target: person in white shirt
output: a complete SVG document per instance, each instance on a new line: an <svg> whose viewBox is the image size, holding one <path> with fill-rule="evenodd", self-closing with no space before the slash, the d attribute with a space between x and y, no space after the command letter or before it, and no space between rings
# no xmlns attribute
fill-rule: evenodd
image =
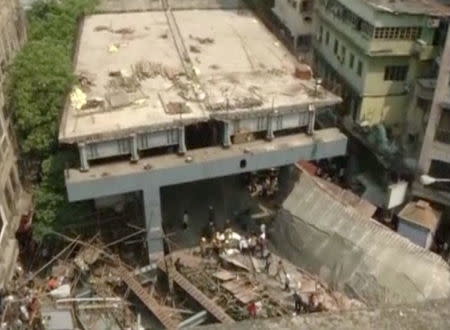
<svg viewBox="0 0 450 330"><path fill-rule="evenodd" d="M187 211L188 210L185 210L183 216L183 228L185 231L188 227L189 223L189 215Z"/></svg>

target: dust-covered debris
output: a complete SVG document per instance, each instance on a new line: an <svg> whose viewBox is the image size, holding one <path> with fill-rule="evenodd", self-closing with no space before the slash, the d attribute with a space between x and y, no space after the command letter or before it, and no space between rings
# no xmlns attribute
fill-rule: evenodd
<svg viewBox="0 0 450 330"><path fill-rule="evenodd" d="M200 48L194 45L191 45L189 48L189 50L193 53L201 53L201 52Z"/></svg>
<svg viewBox="0 0 450 330"><path fill-rule="evenodd" d="M201 44L204 45L208 44L212 44L216 41L214 39L207 37L201 38L203 37L198 37L191 35L189 35L189 38L196 41Z"/></svg>
<svg viewBox="0 0 450 330"><path fill-rule="evenodd" d="M112 31L117 34L123 34L121 35L128 34L132 34L136 31L132 28L126 27L122 28Z"/></svg>
<svg viewBox="0 0 450 330"><path fill-rule="evenodd" d="M190 108L189 107L185 102L170 102L166 104L167 113L170 114L183 114L191 112Z"/></svg>
<svg viewBox="0 0 450 330"><path fill-rule="evenodd" d="M129 27L125 27L117 29L112 29L111 27L104 25L99 25L94 28L94 31L98 32L107 31L112 33L125 35L126 34L132 34L136 31L134 29Z"/></svg>
<svg viewBox="0 0 450 330"><path fill-rule="evenodd" d="M137 78L140 80L155 78L155 77L160 76L164 77L170 80L173 80L185 73L175 68L166 66L161 63L154 62L148 61L140 61L134 65L132 69Z"/></svg>
<svg viewBox="0 0 450 330"><path fill-rule="evenodd" d="M96 26L94 29L94 31L98 32L105 31L110 31L110 27L103 25L98 25L100 26Z"/></svg>

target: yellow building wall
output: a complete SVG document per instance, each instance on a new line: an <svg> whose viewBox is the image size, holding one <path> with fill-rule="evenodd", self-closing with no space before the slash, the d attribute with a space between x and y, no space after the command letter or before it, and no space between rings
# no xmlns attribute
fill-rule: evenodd
<svg viewBox="0 0 450 330"><path fill-rule="evenodd" d="M369 97L364 97L362 100L359 120L362 122L365 121L372 125L382 123L389 126L405 122L409 103L409 99L408 95L401 95L399 96L391 96Z"/></svg>

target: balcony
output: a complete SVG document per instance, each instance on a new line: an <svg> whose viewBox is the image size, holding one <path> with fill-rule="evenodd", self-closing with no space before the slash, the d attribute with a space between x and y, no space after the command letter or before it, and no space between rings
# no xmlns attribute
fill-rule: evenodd
<svg viewBox="0 0 450 330"><path fill-rule="evenodd" d="M392 39L374 38L374 28L372 25L372 30L365 30L361 27L358 29L329 12L321 6L317 6L316 9L317 16L334 29L345 36L355 46L359 48L361 52L370 56L418 56L420 60L426 60L434 58L437 53L437 48L421 40L414 40L415 36L410 39L394 38ZM368 25L372 24L367 22Z"/></svg>

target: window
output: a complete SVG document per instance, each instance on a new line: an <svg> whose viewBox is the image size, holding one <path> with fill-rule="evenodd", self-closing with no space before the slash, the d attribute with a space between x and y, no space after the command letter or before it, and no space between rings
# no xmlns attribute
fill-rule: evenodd
<svg viewBox="0 0 450 330"><path fill-rule="evenodd" d="M408 71L408 66L404 65L406 66L386 66L385 69L384 80L387 81L403 81L406 79Z"/></svg>
<svg viewBox="0 0 450 330"><path fill-rule="evenodd" d="M311 35L299 35L297 39L297 46L302 49L308 49L311 45Z"/></svg>
<svg viewBox="0 0 450 330"><path fill-rule="evenodd" d="M338 54L339 44L338 40L336 39L335 38L334 47L334 54L336 55Z"/></svg>
<svg viewBox="0 0 450 330"><path fill-rule="evenodd" d="M383 27L379 28L375 28L374 35L375 39L398 40L415 40L419 38L421 34L422 30L420 27Z"/></svg>
<svg viewBox="0 0 450 330"><path fill-rule="evenodd" d="M358 60L357 71L358 76L362 76L363 66L362 61L360 60Z"/></svg>
<svg viewBox="0 0 450 330"><path fill-rule="evenodd" d="M301 1L301 3L299 7L300 12L306 12L311 10L312 8L312 1L310 0L305 0Z"/></svg>
<svg viewBox="0 0 450 330"><path fill-rule="evenodd" d="M354 65L355 57L353 53L350 53L349 64L350 69L353 69Z"/></svg>
<svg viewBox="0 0 450 330"><path fill-rule="evenodd" d="M288 3L294 8L298 7L297 6L297 4L296 0L288 0Z"/></svg>
<svg viewBox="0 0 450 330"><path fill-rule="evenodd" d="M342 60L345 61L346 55L346 47L342 45L341 48L341 52Z"/></svg>
<svg viewBox="0 0 450 330"><path fill-rule="evenodd" d="M329 44L330 36L329 31L326 31L325 38L325 42L327 46Z"/></svg>
<svg viewBox="0 0 450 330"><path fill-rule="evenodd" d="M343 22L352 28L358 31L363 35L368 35L370 38L373 34L374 26L369 23L356 14L347 7L342 4L336 0L328 0L325 5L325 9L329 12L336 18Z"/></svg>

